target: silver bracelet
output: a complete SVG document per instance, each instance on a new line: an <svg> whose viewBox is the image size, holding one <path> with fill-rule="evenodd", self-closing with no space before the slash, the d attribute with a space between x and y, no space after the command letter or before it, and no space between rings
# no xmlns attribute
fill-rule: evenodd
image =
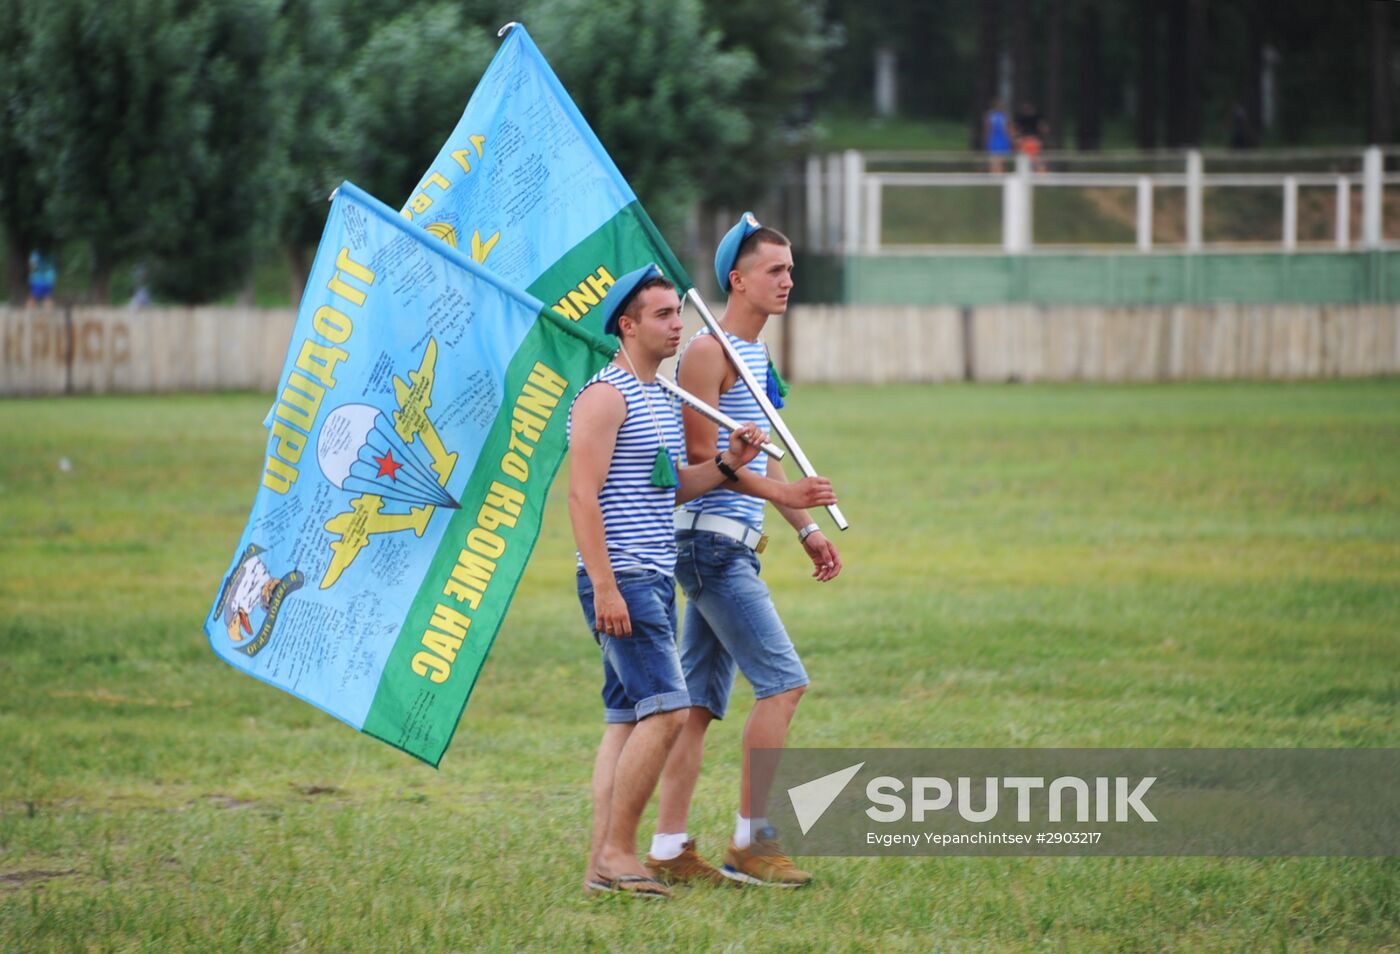
<svg viewBox="0 0 1400 954"><path fill-rule="evenodd" d="M799 542L804 542L812 533L817 532L820 528L818 524L814 522L807 525L798 531Z"/></svg>

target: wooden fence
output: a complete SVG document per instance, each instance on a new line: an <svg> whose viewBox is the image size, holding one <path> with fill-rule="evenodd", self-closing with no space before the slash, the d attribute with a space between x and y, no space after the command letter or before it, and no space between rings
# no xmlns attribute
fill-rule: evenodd
<svg viewBox="0 0 1400 954"><path fill-rule="evenodd" d="M872 307L864 306L811 306L793 309L786 334L767 335L771 341L787 340L790 352L777 358L795 379L806 382L1079 381L1151 381L1246 378L1290 379L1400 374L1400 305L1212 305L1120 308L1033 305Z"/></svg>
<svg viewBox="0 0 1400 954"><path fill-rule="evenodd" d="M1151 381L1196 379L1349 377L1400 374L1400 305L1233 305L1120 308L1018 305L986 306L801 306L771 324L765 335L776 362L794 381L840 383L983 381ZM273 390L281 371L294 317L290 309L147 309L76 308L50 311L0 310L0 396L78 393L145 393L228 390Z"/></svg>
<svg viewBox="0 0 1400 954"><path fill-rule="evenodd" d="M0 395L40 395L70 393L153 393L187 391L242 390L272 391L277 384L295 317L290 309L176 308L133 310L118 308L73 308L48 311L0 310Z"/></svg>

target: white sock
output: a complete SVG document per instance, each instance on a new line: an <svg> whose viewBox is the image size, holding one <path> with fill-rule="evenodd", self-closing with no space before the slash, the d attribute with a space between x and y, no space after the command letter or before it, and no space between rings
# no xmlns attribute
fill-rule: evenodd
<svg viewBox="0 0 1400 954"><path fill-rule="evenodd" d="M760 831L768 825L766 817L745 818L740 814L736 814L736 827L734 837L735 847L742 850L747 848L751 845L754 833Z"/></svg>
<svg viewBox="0 0 1400 954"><path fill-rule="evenodd" d="M650 852L651 857L657 860L668 860L678 857L682 852L684 843L689 840L687 833L658 833L653 836Z"/></svg>

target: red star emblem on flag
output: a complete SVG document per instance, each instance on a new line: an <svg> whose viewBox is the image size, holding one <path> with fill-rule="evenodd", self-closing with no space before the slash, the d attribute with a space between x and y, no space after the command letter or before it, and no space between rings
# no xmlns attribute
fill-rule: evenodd
<svg viewBox="0 0 1400 954"><path fill-rule="evenodd" d="M388 476L396 482L396 471L404 466L403 464L395 461L392 455L392 449L386 451L382 457L375 457L374 460L380 467L376 477Z"/></svg>

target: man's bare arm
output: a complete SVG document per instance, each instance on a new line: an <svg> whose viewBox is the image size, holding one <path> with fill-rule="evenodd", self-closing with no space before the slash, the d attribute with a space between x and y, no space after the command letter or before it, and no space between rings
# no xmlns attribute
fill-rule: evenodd
<svg viewBox="0 0 1400 954"><path fill-rule="evenodd" d="M609 471L618 433L626 417L626 401L616 388L601 383L585 388L573 406L570 445L569 513L577 547L594 590L595 625L598 631L617 636L631 635L630 617L617 585L608 554L602 512L598 497Z"/></svg>
<svg viewBox="0 0 1400 954"><path fill-rule="evenodd" d="M675 495L678 504L702 495L728 480L728 476L719 466L720 462L736 475L744 473L743 468L759 454L760 444L767 440L767 435L755 424L751 422L743 425L732 435L730 444L720 456L720 461L716 462L713 455L702 462L693 463L679 470L680 482ZM734 482L730 481L728 486L735 486Z"/></svg>
<svg viewBox="0 0 1400 954"><path fill-rule="evenodd" d="M711 335L699 335L687 347L679 372L677 384L712 406L717 406L721 395L731 387L743 387L718 341ZM782 511L837 503L837 499L828 479L816 475L790 484L778 464L777 473L781 479L772 479L776 462L770 458L767 478L746 468L739 471L740 481L724 484L728 489L773 502ZM718 448L718 425L687 406L683 406L682 412L688 460L693 464L712 460Z"/></svg>
<svg viewBox="0 0 1400 954"><path fill-rule="evenodd" d="M805 551L813 563L813 577L821 583L837 577L844 565L834 544L818 528L800 539ZM815 523L806 509L788 507L775 502L775 506L790 525L799 533ZM768 464L769 479L780 482L786 481L786 476L779 462L769 457Z"/></svg>

